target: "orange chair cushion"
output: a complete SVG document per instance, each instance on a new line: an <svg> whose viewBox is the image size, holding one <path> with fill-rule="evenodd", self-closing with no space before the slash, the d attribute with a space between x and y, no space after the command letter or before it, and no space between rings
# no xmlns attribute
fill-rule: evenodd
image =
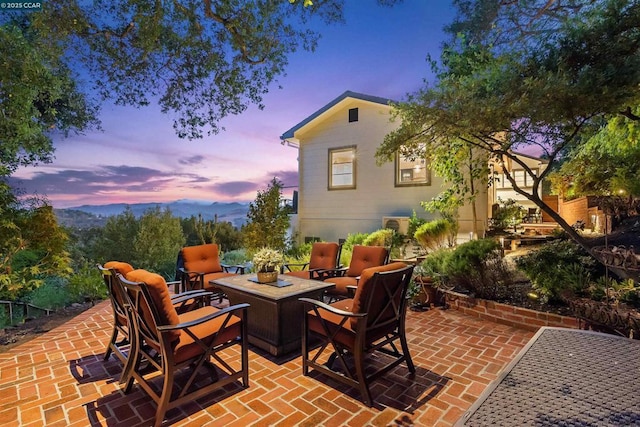
<svg viewBox="0 0 640 427"><path fill-rule="evenodd" d="M395 262L387 265L365 269L362 274L353 300L352 313L358 313L363 312L366 308L361 305L366 299L371 291L372 293L372 277L377 272L384 272L402 269L407 266L405 263L399 262ZM356 328L357 319L352 319L352 327ZM386 301L380 301L381 304L386 304ZM380 305L380 307L374 307L373 310L383 307Z"/></svg>
<svg viewBox="0 0 640 427"><path fill-rule="evenodd" d="M112 269L116 271L126 278L126 275L130 272L134 270L134 268L129 264L125 262L113 261L109 261L102 266L107 269Z"/></svg>
<svg viewBox="0 0 640 427"><path fill-rule="evenodd" d="M345 318L325 310L319 309L320 318L312 310L308 312L308 326L309 330L323 336L327 336L327 332L325 326L329 329L329 334L338 342L350 349L354 348L355 340L355 331L351 329L351 324L348 320L340 327L340 322ZM332 307L349 312L353 311L352 310L353 299L343 299L330 304Z"/></svg>
<svg viewBox="0 0 640 427"><path fill-rule="evenodd" d="M357 245L353 247L352 258L348 269L346 275L353 277L360 276L363 270L369 268L384 265L387 255L387 249L382 246L363 246Z"/></svg>
<svg viewBox="0 0 640 427"><path fill-rule="evenodd" d="M233 314L221 334L215 337L214 343L211 343L213 336L220 331L227 316L224 315L200 324L188 329L196 336L210 346L217 345L230 341L241 335L241 319ZM203 350L188 333L183 332L174 348L175 362L179 363L202 354ZM183 323L198 319L219 311L216 307L207 306L179 315L179 322Z"/></svg>
<svg viewBox="0 0 640 427"><path fill-rule="evenodd" d="M336 267L337 257L339 246L336 242L317 242L313 244L309 264L309 269L332 269Z"/></svg>
<svg viewBox="0 0 640 427"><path fill-rule="evenodd" d="M126 275L126 279L133 282L142 282L146 284L159 316L159 326L166 325L177 325L179 322L179 316L172 302L168 287L163 276L140 269L132 271ZM181 331L169 331L170 341L176 340L181 336ZM153 324L153 319L148 308L144 310L144 315L150 325Z"/></svg>
<svg viewBox="0 0 640 427"><path fill-rule="evenodd" d="M337 277L326 279L325 282L335 283L335 287L326 291L326 293L332 295L348 296L348 286L358 286L358 279L355 277L351 277L345 276L343 277Z"/></svg>
<svg viewBox="0 0 640 427"><path fill-rule="evenodd" d="M192 246L182 248L182 255L185 269L192 272L209 273L222 272L223 270L219 258L219 249L217 244L206 244L202 245Z"/></svg>
<svg viewBox="0 0 640 427"><path fill-rule="evenodd" d="M306 270L300 270L298 271L289 271L283 274L285 274L286 275L304 279L310 279L310 271Z"/></svg>

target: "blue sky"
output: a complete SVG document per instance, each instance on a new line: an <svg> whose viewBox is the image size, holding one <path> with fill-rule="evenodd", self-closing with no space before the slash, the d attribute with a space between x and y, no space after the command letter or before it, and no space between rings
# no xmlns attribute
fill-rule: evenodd
<svg viewBox="0 0 640 427"><path fill-rule="evenodd" d="M101 116L103 130L55 140L56 151L53 163L19 170L15 175L24 190L46 196L55 208L64 208L86 204L161 202L185 199L246 202L255 199L257 190L264 189L274 176L284 182L287 197L297 184L297 150L280 144L281 134L347 90L398 100L423 86L423 79L432 80L426 59L428 54L437 57L444 37L441 28L452 20L454 13L450 1L407 0L391 8L377 6L374 0L350 0L345 2L345 24L319 27L323 35L315 52L300 51L290 58L287 74L278 81L264 98L265 110L252 106L240 116L227 117L222 123L226 131L195 141L181 140L174 134L171 115L162 115L156 105L135 109L103 104Z"/></svg>

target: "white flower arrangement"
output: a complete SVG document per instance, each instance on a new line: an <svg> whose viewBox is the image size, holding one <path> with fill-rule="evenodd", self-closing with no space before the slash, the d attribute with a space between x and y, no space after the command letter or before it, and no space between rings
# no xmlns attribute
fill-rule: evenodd
<svg viewBox="0 0 640 427"><path fill-rule="evenodd" d="M277 271L284 262L284 258L282 254L277 250L265 247L261 249L254 255L253 260L253 267L256 272L264 272Z"/></svg>

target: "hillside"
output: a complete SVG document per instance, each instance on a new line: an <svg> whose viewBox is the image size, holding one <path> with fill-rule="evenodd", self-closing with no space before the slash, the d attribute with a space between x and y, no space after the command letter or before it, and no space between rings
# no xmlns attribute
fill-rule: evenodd
<svg viewBox="0 0 640 427"><path fill-rule="evenodd" d="M234 226L239 227L245 222L249 204L236 203L206 202L182 200L172 202L156 203L118 204L96 205L86 205L54 210L60 224L69 227L85 228L105 225L107 217L122 214L128 206L136 217L142 216L147 209L152 209L158 206L162 209L169 209L174 216L184 218L201 215L206 220L213 220L217 217L217 221L231 222Z"/></svg>

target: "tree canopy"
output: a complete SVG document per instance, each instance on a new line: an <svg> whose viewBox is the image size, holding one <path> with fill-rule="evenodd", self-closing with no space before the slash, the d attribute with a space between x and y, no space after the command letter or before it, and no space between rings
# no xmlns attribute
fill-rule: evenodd
<svg viewBox="0 0 640 427"><path fill-rule="evenodd" d="M530 200L547 213L577 241L584 245L584 240L554 211L541 200L538 191L542 181L569 149L583 144L612 117L623 115L633 119L632 108L639 104L640 64L640 5L635 1L607 0L580 1L562 0L527 0L516 2L499 2L484 0L463 0L454 2L458 7L458 17L448 28L451 38L443 47L440 62L432 61L437 81L410 95L406 102L396 105L397 116L402 120L398 129L387 136L377 152L378 158L387 159L400 147L410 148L422 144L432 147L451 146L459 141L486 154L488 158L507 171L506 177L517 192ZM516 156L517 151L534 152L548 159L551 166L539 175ZM507 162L524 171L533 188L520 188L506 167Z"/></svg>

